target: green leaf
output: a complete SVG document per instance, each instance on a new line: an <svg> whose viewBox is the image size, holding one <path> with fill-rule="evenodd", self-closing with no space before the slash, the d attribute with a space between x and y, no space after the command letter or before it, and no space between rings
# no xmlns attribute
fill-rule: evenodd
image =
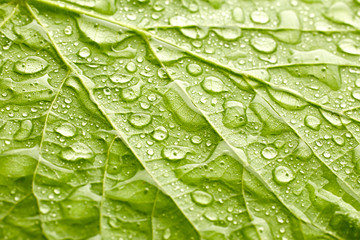
<svg viewBox="0 0 360 240"><path fill-rule="evenodd" d="M358 1L285 0L247 1L226 0L136 1L73 1L30 0L26 1L0 1L0 239L204 239L208 240L267 239L358 239L360 235L360 114L359 46L357 42L360 22Z"/></svg>

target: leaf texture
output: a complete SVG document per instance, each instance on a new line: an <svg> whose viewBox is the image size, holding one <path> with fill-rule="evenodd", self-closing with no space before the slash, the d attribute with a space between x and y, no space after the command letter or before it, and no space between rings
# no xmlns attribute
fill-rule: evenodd
<svg viewBox="0 0 360 240"><path fill-rule="evenodd" d="M360 22L358 1L306 0L296 1L278 0L254 1L216 0L129 1L101 0L79 1L71 0L57 1L34 0L30 1L0 1L0 142L0 239L204 239L209 240L266 239L360 239L360 132L360 93L358 33Z"/></svg>

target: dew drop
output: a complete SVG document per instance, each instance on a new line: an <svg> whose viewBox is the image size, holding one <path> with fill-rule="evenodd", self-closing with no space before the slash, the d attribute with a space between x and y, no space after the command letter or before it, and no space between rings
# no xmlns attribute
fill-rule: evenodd
<svg viewBox="0 0 360 240"><path fill-rule="evenodd" d="M70 26L66 26L64 30L64 34L68 36L71 35L72 35L73 31L72 27Z"/></svg>
<svg viewBox="0 0 360 240"><path fill-rule="evenodd" d="M275 168L273 174L275 182L276 182L279 184L284 184L288 183L294 179L295 177L292 171L292 170L287 167L283 166L279 166Z"/></svg>
<svg viewBox="0 0 360 240"><path fill-rule="evenodd" d="M189 74L191 74L193 76L198 76L198 75L202 74L203 71L200 65L196 64L188 64L186 68Z"/></svg>
<svg viewBox="0 0 360 240"><path fill-rule="evenodd" d="M210 77L206 77L201 84L201 85L206 92L211 93L220 93L226 91L224 84L219 78L212 76L208 76Z"/></svg>
<svg viewBox="0 0 360 240"><path fill-rule="evenodd" d="M243 10L239 7L237 7L233 9L232 14L233 20L240 23L244 22L245 19Z"/></svg>
<svg viewBox="0 0 360 240"><path fill-rule="evenodd" d="M18 73L25 74L34 74L40 72L44 70L48 67L48 62L43 59L43 58L35 56L29 56L31 57L27 57L16 62L14 66L14 71Z"/></svg>
<svg viewBox="0 0 360 240"><path fill-rule="evenodd" d="M85 58L90 56L91 52L89 48L87 47L83 47L79 50L78 54L80 57Z"/></svg>
<svg viewBox="0 0 360 240"><path fill-rule="evenodd" d="M76 161L82 159L89 159L93 157L94 155L93 151L86 145L84 143L76 142L71 145L63 150L61 153L62 158L69 161Z"/></svg>
<svg viewBox="0 0 360 240"><path fill-rule="evenodd" d="M135 113L137 114L132 114L129 119L129 121L132 126L136 128L142 128L146 126L150 123L152 119L150 115L149 114L139 113Z"/></svg>
<svg viewBox="0 0 360 240"><path fill-rule="evenodd" d="M72 124L68 123L64 123L62 124L55 129L55 131L65 137L71 137L75 136L76 132L76 129Z"/></svg>
<svg viewBox="0 0 360 240"><path fill-rule="evenodd" d="M166 139L168 136L168 132L165 127L161 126L159 127L158 127L154 130L152 134L152 138L158 141L162 141Z"/></svg>
<svg viewBox="0 0 360 240"><path fill-rule="evenodd" d="M270 160L275 158L278 154L277 150L275 148L271 147L267 147L263 149L261 153L264 158Z"/></svg>
<svg viewBox="0 0 360 240"><path fill-rule="evenodd" d="M251 20L255 23L262 24L268 23L270 19L269 20L269 16L265 12L261 11L254 11L253 13L252 11L250 18L251 16Z"/></svg>
<svg viewBox="0 0 360 240"><path fill-rule="evenodd" d="M314 116L309 115L305 117L304 123L305 125L310 128L317 131L320 130L321 120L318 118Z"/></svg>
<svg viewBox="0 0 360 240"><path fill-rule="evenodd" d="M187 153L186 149L184 147L174 146L167 146L163 148L162 153L163 157L169 160L174 161L181 160L185 158Z"/></svg>
<svg viewBox="0 0 360 240"><path fill-rule="evenodd" d="M266 53L270 53L274 52L277 46L277 45L276 41L270 38L266 37L256 37L251 39L250 43L253 48L261 52Z"/></svg>
<svg viewBox="0 0 360 240"><path fill-rule="evenodd" d="M132 73L136 72L137 68L137 67L134 62L129 62L126 66L126 70L131 73Z"/></svg>
<svg viewBox="0 0 360 240"><path fill-rule="evenodd" d="M194 202L199 205L205 206L210 204L213 200L213 196L210 194L206 192L198 190L195 191L191 193L191 197Z"/></svg>

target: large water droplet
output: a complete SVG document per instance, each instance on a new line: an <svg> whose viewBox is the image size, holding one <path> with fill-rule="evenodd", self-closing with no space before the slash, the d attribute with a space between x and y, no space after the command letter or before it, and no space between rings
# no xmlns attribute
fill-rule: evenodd
<svg viewBox="0 0 360 240"><path fill-rule="evenodd" d="M331 124L337 128L342 128L343 126L342 122L341 121L340 116L334 113L330 112L320 109L320 112L325 119Z"/></svg>
<svg viewBox="0 0 360 240"><path fill-rule="evenodd" d="M300 27L300 22L296 13L292 10L285 10L279 13L280 22L278 26L279 29L283 29L284 30L279 30L269 33L281 41L288 43L294 44L300 41L301 32L299 31Z"/></svg>
<svg viewBox="0 0 360 240"><path fill-rule="evenodd" d="M346 3L341 1L338 1L331 5L326 14L327 17L334 22L339 23L344 23L352 26L358 29L360 28L360 21L358 17L354 14L352 10Z"/></svg>
<svg viewBox="0 0 360 240"><path fill-rule="evenodd" d="M210 77L206 77L202 82L201 85L205 91L206 91L210 93L220 93L226 91L226 89L224 84L219 78L212 76L208 76Z"/></svg>
<svg viewBox="0 0 360 240"><path fill-rule="evenodd" d="M68 123L64 123L62 124L55 129L55 131L64 136L65 137L71 137L75 136L77 130L76 129L72 124Z"/></svg>
<svg viewBox="0 0 360 240"><path fill-rule="evenodd" d="M135 113L137 114L132 114L129 119L129 121L132 126L136 128L142 128L146 126L150 123L152 119L150 115L149 114L139 113Z"/></svg>
<svg viewBox="0 0 360 240"><path fill-rule="evenodd" d="M33 128L33 124L31 120L28 119L21 122L19 130L15 133L14 138L14 139L19 140L23 140L27 139L30 135L32 131Z"/></svg>
<svg viewBox="0 0 360 240"><path fill-rule="evenodd" d="M353 90L352 93L352 97L357 100L360 100L360 90Z"/></svg>
<svg viewBox="0 0 360 240"><path fill-rule="evenodd" d="M304 141L300 141L294 153L295 156L301 160L303 160L304 161L309 159L312 155L313 154L311 149L310 148Z"/></svg>
<svg viewBox="0 0 360 240"><path fill-rule="evenodd" d="M167 146L163 148L162 153L163 157L169 160L175 161L177 160L181 160L185 158L188 151L183 147L177 146Z"/></svg>
<svg viewBox="0 0 360 240"><path fill-rule="evenodd" d="M166 228L164 231L163 235L163 239L166 240L170 239L171 237L171 229L170 228Z"/></svg>
<svg viewBox="0 0 360 240"><path fill-rule="evenodd" d="M208 32L208 28L202 28L196 27L195 28L196 23L182 16L175 16L170 18L170 24L174 26L194 26L194 27L190 27L180 28L181 33L190 38L195 39L202 39L207 36Z"/></svg>
<svg viewBox="0 0 360 240"><path fill-rule="evenodd" d="M85 58L89 57L91 53L90 49L87 47L83 47L79 50L78 54L80 57Z"/></svg>
<svg viewBox="0 0 360 240"><path fill-rule="evenodd" d="M163 141L164 140L168 137L168 132L166 128L162 126L158 127L153 131L152 136L155 140L159 141Z"/></svg>
<svg viewBox="0 0 360 240"><path fill-rule="evenodd" d="M191 193L191 195L192 199L196 204L204 206L208 205L212 202L213 198L213 196L212 195L208 193L203 191L198 190Z"/></svg>
<svg viewBox="0 0 360 240"><path fill-rule="evenodd" d="M245 125L247 121L246 113L245 109L241 103L236 101L229 101L225 103L225 111L222 122L227 128L236 128Z"/></svg>
<svg viewBox="0 0 360 240"><path fill-rule="evenodd" d="M253 13L252 11L250 18L251 16L251 20L255 23L262 24L264 24L270 21L268 14L262 11L254 11Z"/></svg>
<svg viewBox="0 0 360 240"><path fill-rule="evenodd" d="M14 66L14 71L18 73L25 74L34 74L40 72L44 70L48 67L48 62L43 59L43 58L35 56L31 56L22 59L16 62Z"/></svg>
<svg viewBox="0 0 360 240"><path fill-rule="evenodd" d="M196 76L200 75L203 71L200 65L196 64L188 64L186 68L189 74L193 76Z"/></svg>
<svg viewBox="0 0 360 240"><path fill-rule="evenodd" d="M359 46L354 40L350 39L342 39L338 44L340 50L346 53L354 55L360 55L360 48Z"/></svg>
<svg viewBox="0 0 360 240"><path fill-rule="evenodd" d="M292 171L292 170L287 167L283 166L278 166L280 167L275 168L273 173L274 177L274 180L279 184L284 184L288 183L294 179L295 177Z"/></svg>
<svg viewBox="0 0 360 240"><path fill-rule="evenodd" d="M275 90L271 88L268 88L269 95L280 105L285 108L291 110L297 110L305 108L308 104L306 102L299 98L294 96L294 95L281 91Z"/></svg>
<svg viewBox="0 0 360 240"><path fill-rule="evenodd" d="M274 52L277 46L277 44L273 39L266 37L254 37L256 38L252 38L250 42L251 46L255 48L257 50L264 53L270 53Z"/></svg>
<svg viewBox="0 0 360 240"><path fill-rule="evenodd" d="M137 68L136 64L133 62L129 62L126 66L126 70L131 73L132 73L136 72Z"/></svg>
<svg viewBox="0 0 360 240"><path fill-rule="evenodd" d="M275 148L271 147L265 147L262 151L261 153L264 158L270 160L275 158L278 154L277 150Z"/></svg>
<svg viewBox="0 0 360 240"><path fill-rule="evenodd" d="M220 37L225 40L232 41L238 39L241 35L241 29L239 28L231 28L227 27L229 28L214 28L213 31Z"/></svg>
<svg viewBox="0 0 360 240"><path fill-rule="evenodd" d="M337 145L342 146L345 144L345 141L343 137L342 136L334 135L332 136L333 140Z"/></svg>
<svg viewBox="0 0 360 240"><path fill-rule="evenodd" d="M71 143L70 147L65 148L61 153L62 158L69 161L76 161L82 159L89 159L93 157L94 155L93 151L86 145L83 143L77 142L72 144Z"/></svg>
<svg viewBox="0 0 360 240"><path fill-rule="evenodd" d="M73 31L72 27L69 25L70 26L66 26L64 30L64 34L68 36L71 35L72 35Z"/></svg>
<svg viewBox="0 0 360 240"><path fill-rule="evenodd" d="M318 131L320 129L321 121L320 119L314 116L309 115L305 117L304 124L308 127L314 130Z"/></svg>
<svg viewBox="0 0 360 240"><path fill-rule="evenodd" d="M244 22L245 19L243 10L241 9L243 8L237 7L235 8L234 8L232 12L232 16L234 20L235 21L240 23Z"/></svg>

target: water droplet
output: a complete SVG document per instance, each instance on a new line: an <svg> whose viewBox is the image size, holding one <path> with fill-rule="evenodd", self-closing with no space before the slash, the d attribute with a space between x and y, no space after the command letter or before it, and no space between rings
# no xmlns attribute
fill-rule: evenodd
<svg viewBox="0 0 360 240"><path fill-rule="evenodd" d="M360 55L360 48L358 44L353 40L351 39L342 39L338 44L340 50L346 53L354 55Z"/></svg>
<svg viewBox="0 0 360 240"><path fill-rule="evenodd" d="M208 35L208 28L192 27L187 27L185 28L180 28L181 33L188 37L192 39L202 39ZM196 25L196 23L182 16L175 16L170 18L170 24L174 26L192 26Z"/></svg>
<svg viewBox="0 0 360 240"><path fill-rule="evenodd" d="M291 110L297 110L305 108L308 104L304 101L293 95L285 92L272 89L273 88L268 88L268 92L271 97L280 105L285 108Z"/></svg>
<svg viewBox="0 0 360 240"><path fill-rule="evenodd" d="M352 91L352 97L355 99L360 100L360 90L356 90Z"/></svg>
<svg viewBox="0 0 360 240"><path fill-rule="evenodd" d="M301 26L300 27L300 22L298 17L295 11L291 10L285 10L280 12L279 16L280 20L278 27L279 30L269 33L278 39L279 40L288 43L294 44L299 42L300 40L301 33L299 30Z"/></svg>
<svg viewBox="0 0 360 240"><path fill-rule="evenodd" d="M159 141L163 141L164 140L168 137L168 132L166 128L162 126L158 127L153 131L152 136L155 140Z"/></svg>
<svg viewBox="0 0 360 240"><path fill-rule="evenodd" d="M223 28L214 28L213 31L221 38L225 40L232 41L238 39L241 35L241 29L239 28L221 27Z"/></svg>
<svg viewBox="0 0 360 240"><path fill-rule="evenodd" d="M150 115L149 114L139 113L135 113L130 116L129 121L132 126L136 128L142 128L146 126L150 123L152 119Z"/></svg>
<svg viewBox="0 0 360 240"><path fill-rule="evenodd" d="M14 139L19 140L23 140L27 139L30 135L33 129L33 123L28 119L21 122L19 130L15 133L14 138Z"/></svg>
<svg viewBox="0 0 360 240"><path fill-rule="evenodd" d="M292 171L292 170L287 167L283 166L280 166L275 168L273 174L275 182L276 182L279 184L284 184L288 183L294 179L295 177Z"/></svg>
<svg viewBox="0 0 360 240"><path fill-rule="evenodd" d="M93 157L94 155L93 151L85 144L80 142L77 142L72 144L71 143L70 147L65 148L61 153L62 158L69 161L76 161L82 159L89 159Z"/></svg>
<svg viewBox="0 0 360 240"><path fill-rule="evenodd" d="M25 58L24 58L16 62L14 66L14 71L18 73L25 74L34 74L40 72L44 70L48 67L48 62L43 59L43 58L35 56L30 56Z"/></svg>
<svg viewBox="0 0 360 240"><path fill-rule="evenodd" d="M62 124L55 129L56 132L64 136L65 137L71 137L75 136L75 135L77 131L76 129L72 124L68 123L64 123Z"/></svg>
<svg viewBox="0 0 360 240"><path fill-rule="evenodd" d="M137 68L136 64L133 62L129 62L126 66L126 70L130 72L131 73L132 73L136 72Z"/></svg>
<svg viewBox="0 0 360 240"><path fill-rule="evenodd" d="M200 65L196 64L188 64L186 68L189 74L191 74L193 76L198 76L198 75L202 74L203 71Z"/></svg>
<svg viewBox="0 0 360 240"><path fill-rule="evenodd" d="M256 38L252 38L250 42L251 46L257 50L264 53L270 53L274 52L277 46L277 44L273 39L266 37L254 37Z"/></svg>
<svg viewBox="0 0 360 240"><path fill-rule="evenodd" d="M245 109L241 103L236 101L229 101L225 103L225 112L222 121L224 125L228 128L232 128L231 129L240 127L246 124L247 120L246 113Z"/></svg>
<svg viewBox="0 0 360 240"><path fill-rule="evenodd" d="M137 79L136 77L125 75L120 73L116 73L110 76L110 80L115 83L120 83L122 84L127 83L131 80L133 79Z"/></svg>
<svg viewBox="0 0 360 240"><path fill-rule="evenodd" d="M255 23L262 24L264 24L270 21L268 14L262 11L254 11L253 13L252 11L250 18L251 16L251 20Z"/></svg>
<svg viewBox="0 0 360 240"><path fill-rule="evenodd" d="M163 157L169 160L175 161L177 160L181 160L185 158L187 153L187 151L184 147L176 146L167 146L163 148L162 153Z"/></svg>
<svg viewBox="0 0 360 240"><path fill-rule="evenodd" d="M213 200L213 196L210 194L206 192L198 190L195 191L191 193L191 197L194 202L199 205L205 206L210 204Z"/></svg>
<svg viewBox="0 0 360 240"><path fill-rule="evenodd" d="M39 209L42 214L46 214L50 212L51 209L50 208L47 204L40 204Z"/></svg>
<svg viewBox="0 0 360 240"><path fill-rule="evenodd" d="M310 159L310 158L312 155L313 154L311 149L310 148L304 141L300 141L295 151L294 150L294 155L301 160L305 161L306 160Z"/></svg>
<svg viewBox="0 0 360 240"><path fill-rule="evenodd" d="M201 137L199 136L194 136L191 138L191 142L194 144L196 144L196 145L201 143L202 141Z"/></svg>
<svg viewBox="0 0 360 240"><path fill-rule="evenodd" d="M326 158L330 158L331 156L331 154L330 153L326 151L326 152L323 153L323 156Z"/></svg>
<svg viewBox="0 0 360 240"><path fill-rule="evenodd" d="M235 21L240 23L244 22L245 19L243 11L240 7L235 7L237 8L234 8L232 12L232 16L234 20Z"/></svg>
<svg viewBox="0 0 360 240"><path fill-rule="evenodd" d="M340 115L338 115L334 113L330 112L320 109L320 112L325 119L331 124L337 128L342 128L343 126L343 125L339 116Z"/></svg>
<svg viewBox="0 0 360 240"><path fill-rule="evenodd" d="M189 102L185 102L184 100L178 92L173 89L169 89L165 94L165 99L168 106L172 111L176 117L176 118L183 126L188 128L188 130L193 131L194 131L203 127L208 126L208 124L202 115L195 111L197 109L191 105L193 103Z"/></svg>
<svg viewBox="0 0 360 240"><path fill-rule="evenodd" d="M344 23L348 25L350 25L358 29L360 28L360 22L358 18L355 15L352 10L345 2L339 1L337 2L336 2L332 5L330 7L325 14L331 20L336 23Z"/></svg>
<svg viewBox="0 0 360 240"><path fill-rule="evenodd" d="M220 93L226 91L224 84L219 78L211 76L208 77L207 77L202 81L201 85L205 91L209 92L210 93Z"/></svg>
<svg viewBox="0 0 360 240"><path fill-rule="evenodd" d="M68 35L72 35L73 31L72 27L69 25L70 26L66 26L64 30L64 34L70 36Z"/></svg>
<svg viewBox="0 0 360 240"><path fill-rule="evenodd" d="M91 53L90 49L87 47L83 47L79 50L78 54L80 57L85 58L89 57Z"/></svg>
<svg viewBox="0 0 360 240"><path fill-rule="evenodd" d="M275 158L278 154L277 150L275 148L271 147L267 147L263 149L261 153L264 158L270 160Z"/></svg>
<svg viewBox="0 0 360 240"><path fill-rule="evenodd" d="M305 117L304 124L308 127L314 130L318 131L320 129L321 121L320 119L314 116L309 115Z"/></svg>
<svg viewBox="0 0 360 240"><path fill-rule="evenodd" d="M218 221L219 219L217 214L213 211L207 211L204 213L204 217L210 221Z"/></svg>
<svg viewBox="0 0 360 240"><path fill-rule="evenodd" d="M338 145L343 146L345 142L344 138L341 136L335 135L331 136L333 137L333 141Z"/></svg>
<svg viewBox="0 0 360 240"><path fill-rule="evenodd" d="M163 239L166 240L170 239L171 235L171 229L170 228L166 228L164 231L163 235Z"/></svg>

